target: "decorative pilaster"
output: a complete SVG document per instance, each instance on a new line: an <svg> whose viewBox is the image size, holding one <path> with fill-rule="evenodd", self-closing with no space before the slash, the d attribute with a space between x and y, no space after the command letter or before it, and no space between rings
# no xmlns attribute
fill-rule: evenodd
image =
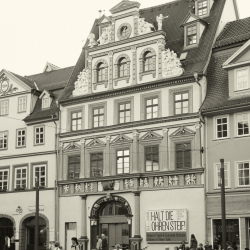
<svg viewBox="0 0 250 250"><path fill-rule="evenodd" d="M139 133L138 131L134 131L133 134L132 152L132 173L138 173L140 168L139 167Z"/></svg>
<svg viewBox="0 0 250 250"><path fill-rule="evenodd" d="M136 52L136 46L132 46L131 48L132 54L132 85L138 84L137 83L137 66L136 59L137 61Z"/></svg>
<svg viewBox="0 0 250 250"><path fill-rule="evenodd" d="M112 21L111 28L111 35L110 42L115 42L115 21Z"/></svg>
<svg viewBox="0 0 250 250"><path fill-rule="evenodd" d="M87 222L86 218L87 214L86 201L87 196L85 195L83 196L81 196L81 238L77 240L81 243L82 243L82 250L87 250L87 244L89 240L88 241L87 232Z"/></svg>
<svg viewBox="0 0 250 250"><path fill-rule="evenodd" d="M92 73L93 75L92 68L92 58L90 55L87 60L88 60L88 64L89 74L89 89L88 93L92 93Z"/></svg>
<svg viewBox="0 0 250 250"><path fill-rule="evenodd" d="M108 89L111 90L113 89L113 52L109 52L108 56L109 54L109 77L108 81L109 83L108 87L109 85Z"/></svg>
<svg viewBox="0 0 250 250"><path fill-rule="evenodd" d="M195 127L196 132L195 135L195 168L200 168L201 166L201 131L200 133L201 125L199 124L198 123Z"/></svg>
<svg viewBox="0 0 250 250"><path fill-rule="evenodd" d="M84 178L86 177L85 172L85 144L86 140L82 138L80 140L81 147L80 152L80 178Z"/></svg>
<svg viewBox="0 0 250 250"><path fill-rule="evenodd" d="M160 165L161 169L159 170L165 171L169 169L168 162L169 157L168 142L168 131L170 131L166 128L164 128L163 131L163 138L161 144L161 149L162 155L161 160L162 158L161 163L161 167Z"/></svg>
<svg viewBox="0 0 250 250"><path fill-rule="evenodd" d="M110 146L111 136L106 136L106 142L105 155L106 155L105 160L104 169L105 167L104 171L104 175L106 176L109 176L110 174Z"/></svg>
<svg viewBox="0 0 250 250"><path fill-rule="evenodd" d="M61 143L59 145L59 157L58 172L58 180L63 180L63 168L64 170L63 164L64 166L63 161L63 145L65 144Z"/></svg>
<svg viewBox="0 0 250 250"><path fill-rule="evenodd" d="M138 26L139 16L134 16L134 36L138 36Z"/></svg>

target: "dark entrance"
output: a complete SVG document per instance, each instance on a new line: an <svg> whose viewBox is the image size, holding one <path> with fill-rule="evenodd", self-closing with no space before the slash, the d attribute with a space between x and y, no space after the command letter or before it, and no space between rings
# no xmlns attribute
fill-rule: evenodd
<svg viewBox="0 0 250 250"><path fill-rule="evenodd" d="M7 248L5 244L5 238L7 235L10 239L14 236L14 232L13 223L10 219L6 218L0 218L0 250L7 250ZM14 246L13 244L12 244L11 245L12 250Z"/></svg>

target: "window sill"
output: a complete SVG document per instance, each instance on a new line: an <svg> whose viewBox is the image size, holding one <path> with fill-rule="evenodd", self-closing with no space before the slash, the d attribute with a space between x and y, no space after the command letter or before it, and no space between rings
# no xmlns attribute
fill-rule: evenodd
<svg viewBox="0 0 250 250"><path fill-rule="evenodd" d="M231 138L229 137L226 137L222 138L215 138L214 141L227 140Z"/></svg>
<svg viewBox="0 0 250 250"><path fill-rule="evenodd" d="M22 191L26 189L27 188L15 188L15 191Z"/></svg>
<svg viewBox="0 0 250 250"><path fill-rule="evenodd" d="M139 80L142 81L142 78L143 76L152 74L153 78L157 77L156 76L156 70L149 70L151 71L147 71L141 72L139 74Z"/></svg>
<svg viewBox="0 0 250 250"><path fill-rule="evenodd" d="M93 83L94 89L95 91L97 87L97 85L104 85L106 89L108 85L108 81L106 80L104 81L102 81Z"/></svg>
<svg viewBox="0 0 250 250"><path fill-rule="evenodd" d="M129 76L119 77L114 79L114 85L117 86L118 81L125 80L126 80L126 83L129 83L130 75Z"/></svg>

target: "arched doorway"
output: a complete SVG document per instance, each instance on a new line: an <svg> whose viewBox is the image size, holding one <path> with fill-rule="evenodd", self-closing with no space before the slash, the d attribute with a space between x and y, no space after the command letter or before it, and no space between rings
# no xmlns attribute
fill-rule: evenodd
<svg viewBox="0 0 250 250"><path fill-rule="evenodd" d="M8 218L4 217L1 217L0 220L0 250L4 250L6 245L5 238L7 236L11 239L14 235L15 234L14 229L14 224L12 220ZM11 248L13 248L13 247L11 243ZM10 242L12 243L12 241Z"/></svg>
<svg viewBox="0 0 250 250"><path fill-rule="evenodd" d="M105 234L108 240L108 250L118 244L125 248L129 248L129 239L131 236L131 224L132 220L131 219L132 215L131 213L131 209L128 203L125 199L121 197L116 196L114 197L108 197L110 198L105 197L98 200L94 205L91 212L91 249L95 248L96 244L96 236L98 235Z"/></svg>

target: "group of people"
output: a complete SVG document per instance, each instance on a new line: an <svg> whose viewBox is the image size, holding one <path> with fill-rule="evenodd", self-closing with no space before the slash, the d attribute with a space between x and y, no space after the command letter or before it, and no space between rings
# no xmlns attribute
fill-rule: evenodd
<svg viewBox="0 0 250 250"><path fill-rule="evenodd" d="M101 249L103 250L107 250L108 248L108 244L107 239L105 235L105 234L100 235L102 236L97 236L96 239L97 239L96 248L97 250Z"/></svg>

